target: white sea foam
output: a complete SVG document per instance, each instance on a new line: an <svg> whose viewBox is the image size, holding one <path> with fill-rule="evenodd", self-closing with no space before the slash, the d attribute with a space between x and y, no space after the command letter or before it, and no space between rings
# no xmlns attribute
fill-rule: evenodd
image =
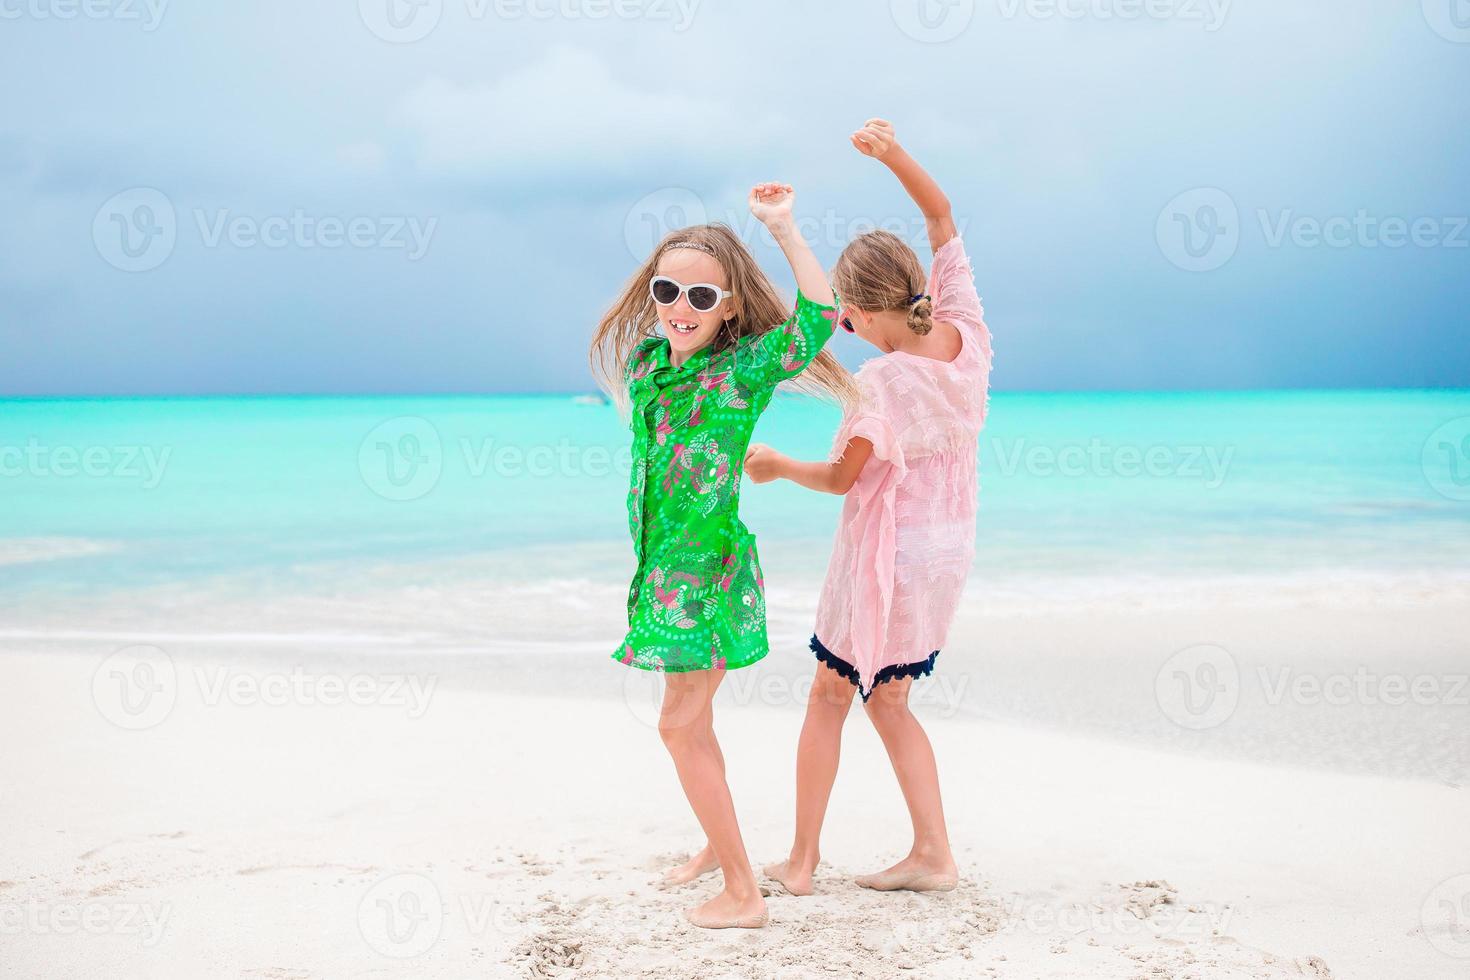
<svg viewBox="0 0 1470 980"><path fill-rule="evenodd" d="M83 538L49 537L45 538L12 538L0 539L0 565L23 564L94 555L119 550L119 546L112 542Z"/></svg>

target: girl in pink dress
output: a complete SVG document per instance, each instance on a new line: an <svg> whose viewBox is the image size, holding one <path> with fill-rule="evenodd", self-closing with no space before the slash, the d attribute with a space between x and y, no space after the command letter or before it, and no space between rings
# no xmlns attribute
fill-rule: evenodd
<svg viewBox="0 0 1470 980"><path fill-rule="evenodd" d="M759 444L749 448L744 467L755 483L785 478L814 490L846 495L810 644L818 663L798 749L796 835L788 860L764 869L795 895L810 894L820 831L838 765L841 730L855 693L859 693L891 759L912 819L914 839L909 855L888 870L857 878L858 885L883 890L950 890L958 879L945 824L934 755L925 732L907 705L912 679L931 673L959 604L974 552L978 436L986 415L991 346L972 272L946 197L930 176L899 146L887 121L873 119L851 137L855 148L890 167L926 218L933 259L927 279L916 255L900 238L881 230L862 235L847 246L832 272L842 326L881 350L856 373L862 401L845 415L828 462L801 462Z"/></svg>

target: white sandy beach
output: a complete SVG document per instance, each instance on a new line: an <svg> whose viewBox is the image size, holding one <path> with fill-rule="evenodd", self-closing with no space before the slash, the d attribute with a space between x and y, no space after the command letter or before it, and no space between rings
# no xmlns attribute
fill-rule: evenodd
<svg viewBox="0 0 1470 980"><path fill-rule="evenodd" d="M770 896L771 927L755 934L696 931L678 913L715 888L713 877L675 891L656 887L657 875L697 841L695 826L652 726L654 687L593 652L577 654L590 681L560 694L556 672L498 676L473 654L416 668L406 655L323 655L321 647L172 637L167 661L142 651L154 674L137 674L104 622L90 639L15 629L0 640L0 775L5 847L0 852L1 974L19 978L235 976L287 980L322 977L851 977L1322 978L1446 980L1470 974L1470 918L1454 911L1470 891L1470 796L1453 772L1438 780L1345 772L1336 766L1250 761L1251 737L1216 752L1205 742L1160 743L1006 722L952 707L957 683L1021 686L1025 659L1063 701L1076 663L1047 653L1088 633L1092 650L1148 650L1216 626L1215 642L1296 652L1328 648L1345 662L1381 663L1383 634L1414 629L1417 649L1444 675L1460 658L1469 605L1456 593L1383 597L1354 622L1344 609L1221 604L1171 621L1156 610L965 616L921 707L937 747L964 884L952 895L883 895L855 888L850 876L891 863L907 845L907 819L880 743L858 711L851 718L815 897ZM783 857L789 839L801 677L810 672L799 651L781 650L743 685L728 680L718 723L753 861ZM985 637L985 649L1014 651L1001 671L962 653ZM1244 693L1231 726L1254 729L1261 709ZM120 678L147 681L125 700ZM1118 703L1127 685L1098 696ZM1379 732L1401 722L1369 719Z"/></svg>

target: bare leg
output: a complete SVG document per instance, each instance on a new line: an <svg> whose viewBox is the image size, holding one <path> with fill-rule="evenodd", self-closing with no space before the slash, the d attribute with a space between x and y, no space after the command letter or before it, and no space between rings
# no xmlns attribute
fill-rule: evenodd
<svg viewBox="0 0 1470 980"><path fill-rule="evenodd" d="M719 863L712 846L707 839L703 848L684 863L666 872L662 880L665 885L684 885L718 869ZM709 711L705 716L709 722L708 736L717 757L721 776L725 776L725 761L713 730L713 712Z"/></svg>
<svg viewBox="0 0 1470 980"><path fill-rule="evenodd" d="M861 876L856 880L860 886L882 890L943 891L953 889L957 882L957 871L946 830L935 759L931 745L922 727L908 708L908 698L913 679L901 679L877 686L866 705L867 712L885 745L908 807L913 827L914 841L908 856L894 866L876 874Z"/></svg>
<svg viewBox="0 0 1470 980"><path fill-rule="evenodd" d="M664 700L659 723L660 734L674 762L683 790L715 853L724 877L724 889L715 898L685 913L693 924L706 928L759 927L766 923L766 910L741 837L731 795L723 773L721 755L710 720L713 697L726 672L705 670L667 675Z"/></svg>
<svg viewBox="0 0 1470 980"><path fill-rule="evenodd" d="M779 882L793 895L811 895L812 876L820 860L819 837L839 764L842 729L856 691L851 682L824 665L818 663L798 744L795 836L788 860L765 867L764 872Z"/></svg>

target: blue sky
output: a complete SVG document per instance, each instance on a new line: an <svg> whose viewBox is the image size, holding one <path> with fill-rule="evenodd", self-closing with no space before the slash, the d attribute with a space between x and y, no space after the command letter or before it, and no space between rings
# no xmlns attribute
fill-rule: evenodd
<svg viewBox="0 0 1470 980"><path fill-rule="evenodd" d="M349 0L210 5L148 0L95 0L83 15L74 0L0 0L0 79L8 94L0 128L0 395L570 391L590 388L584 353L590 329L662 226L703 217L734 222L784 289L790 274L743 213L744 189L760 179L791 181L812 243L829 265L850 235L877 224L923 240L911 205L881 167L850 150L845 135L870 115L885 115L952 197L995 337L997 388L1017 390L1470 385L1470 106L1470 4L1463 0L1250 0L867 0L846 4L696 0ZM853 366L871 351L839 336L838 353Z"/></svg>

